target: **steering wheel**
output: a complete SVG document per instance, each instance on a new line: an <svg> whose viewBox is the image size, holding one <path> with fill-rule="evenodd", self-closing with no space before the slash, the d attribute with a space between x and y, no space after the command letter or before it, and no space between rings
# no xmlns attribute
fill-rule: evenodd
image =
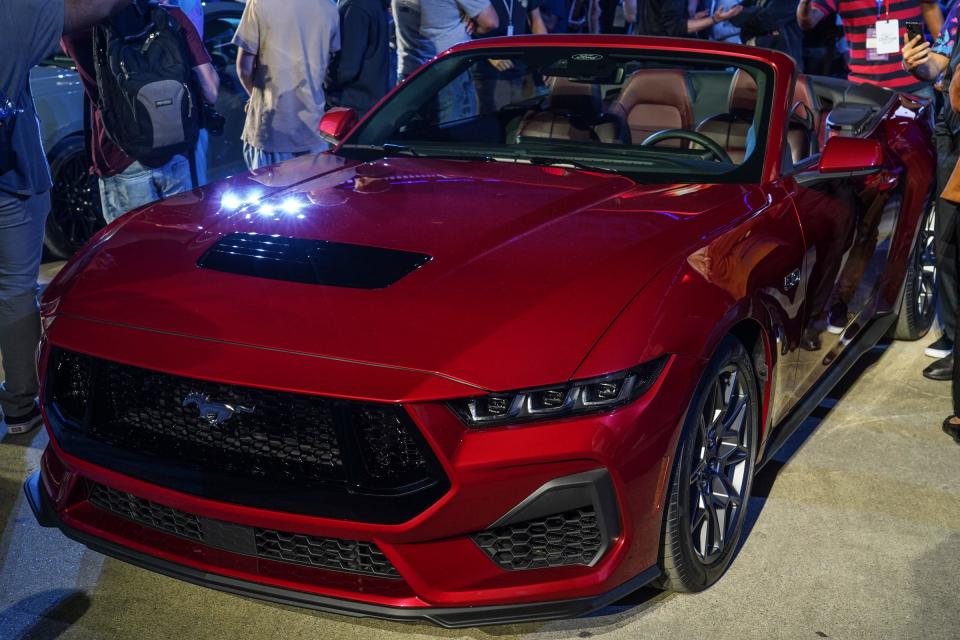
<svg viewBox="0 0 960 640"><path fill-rule="evenodd" d="M705 148L717 161L732 164L734 162L724 148L720 146L717 142L705 135L699 132L683 129L665 129L653 133L641 142L639 146L653 146L665 140L674 139L680 139L689 141L697 144Z"/></svg>

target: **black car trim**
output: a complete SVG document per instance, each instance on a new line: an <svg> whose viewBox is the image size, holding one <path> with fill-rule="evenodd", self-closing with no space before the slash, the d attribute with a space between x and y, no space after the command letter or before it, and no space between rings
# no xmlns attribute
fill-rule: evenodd
<svg viewBox="0 0 960 640"><path fill-rule="evenodd" d="M757 471L770 461L777 452L782 447L823 400L860 358L877 344L895 324L897 319L897 314L885 314L874 319L866 326L820 379L803 397L777 426L766 440L757 465Z"/></svg>
<svg viewBox="0 0 960 640"><path fill-rule="evenodd" d="M96 537L68 526L60 520L40 484L40 473L36 472L24 482L24 491L30 507L41 526L59 529L63 534L97 552L148 570L195 584L242 596L343 615L405 622L427 620L448 628L549 620L582 616L611 604L655 580L661 573L657 566L651 567L617 587L600 595L575 599L521 604L447 608L439 607L406 608L378 605L284 589L214 574L160 559Z"/></svg>

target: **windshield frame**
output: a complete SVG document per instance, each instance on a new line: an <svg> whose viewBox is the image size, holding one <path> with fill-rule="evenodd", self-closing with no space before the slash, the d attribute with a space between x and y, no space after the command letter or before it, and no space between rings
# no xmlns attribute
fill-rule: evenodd
<svg viewBox="0 0 960 640"><path fill-rule="evenodd" d="M569 41L544 44L518 43L515 47L505 39L499 39L502 44L486 46L467 45L453 49L430 62L399 86L373 109L333 151L339 155L367 160L377 156L368 138L372 128L397 128L393 121L385 125L380 119L410 113L405 107L409 95L417 96L412 102L420 100L423 93L435 96L440 88L469 66L468 60L522 56L532 50L555 49L567 50L573 53L599 53L607 57L630 59L646 62L682 65L687 64L716 69L742 68L752 76L758 85L757 107L754 113L755 145L753 152L742 164L722 173L696 170L697 161L691 157L692 166L683 173L671 173L666 167L655 170L633 170L627 166L632 159L641 164L649 164L651 151L641 151L639 145L635 146L572 143L580 147L573 152L583 164L610 162L616 172L646 183L673 183L692 184L715 183L762 183L770 146L768 134L773 120L776 68L770 61L717 51L628 46L591 42L575 46ZM515 147L492 141L487 145L479 143L447 149L439 155L448 160L459 151L467 161L481 155L489 161L523 162L524 158L496 152L497 148ZM563 153L553 156L546 149L537 156L561 163L572 149L566 148ZM682 162L680 153L663 153L665 163ZM408 155L429 158L436 154L422 153L418 144L416 150ZM541 146L570 147L562 141L554 141ZM383 138L380 143L393 144L401 141ZM439 143L429 143L427 147L436 147Z"/></svg>

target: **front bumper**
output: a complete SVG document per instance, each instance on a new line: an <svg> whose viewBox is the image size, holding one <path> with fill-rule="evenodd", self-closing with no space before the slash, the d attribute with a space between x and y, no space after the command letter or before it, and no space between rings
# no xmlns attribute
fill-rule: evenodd
<svg viewBox="0 0 960 640"><path fill-rule="evenodd" d="M61 520L42 487L40 472L36 472L24 482L24 493L40 526L57 528L69 538L103 554L145 569L192 583L234 594L283 604L356 617L404 621L427 620L448 628L453 628L577 617L601 609L656 579L660 572L655 565L614 589L596 596L564 600L523 604L465 607L405 607L381 605L324 596L247 581L204 571L146 554L71 527Z"/></svg>

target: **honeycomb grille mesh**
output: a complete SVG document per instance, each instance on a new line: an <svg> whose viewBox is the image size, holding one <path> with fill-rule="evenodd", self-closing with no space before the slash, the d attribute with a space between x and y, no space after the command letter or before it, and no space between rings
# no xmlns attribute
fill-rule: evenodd
<svg viewBox="0 0 960 640"><path fill-rule="evenodd" d="M375 543L341 539L317 537L263 529L256 529L256 544L258 556L267 558L338 571L368 574L386 578L400 578L399 574Z"/></svg>
<svg viewBox="0 0 960 640"><path fill-rule="evenodd" d="M198 517L172 508L160 505L124 492L92 482L90 486L89 501L96 507L142 525L168 533L198 541L203 541L203 535Z"/></svg>
<svg viewBox="0 0 960 640"><path fill-rule="evenodd" d="M361 402L218 383L161 373L58 349L53 352L48 378L52 404L75 426L73 431L81 441L120 450L119 461L129 452L149 459L144 461L163 469L179 468L205 477L197 486L230 487L236 478L262 486L285 484L298 491L318 489L347 492L353 488L395 494L397 489L436 484L445 480L435 457L403 406ZM190 491L187 487L166 484L172 488ZM166 474L166 478L188 477Z"/></svg>
<svg viewBox="0 0 960 640"><path fill-rule="evenodd" d="M506 570L519 570L549 568L572 565L590 565L602 548L603 540L594 508L580 508L534 520L516 523L477 533L472 536L474 541L497 565Z"/></svg>
<svg viewBox="0 0 960 640"><path fill-rule="evenodd" d="M257 557L341 572L358 573L382 578L399 579L400 575L376 544L362 541L311 536L268 529L242 528L254 538ZM206 544L203 520L199 516L157 504L134 495L90 481L88 500L95 507L146 527ZM240 549L226 549L242 553Z"/></svg>

